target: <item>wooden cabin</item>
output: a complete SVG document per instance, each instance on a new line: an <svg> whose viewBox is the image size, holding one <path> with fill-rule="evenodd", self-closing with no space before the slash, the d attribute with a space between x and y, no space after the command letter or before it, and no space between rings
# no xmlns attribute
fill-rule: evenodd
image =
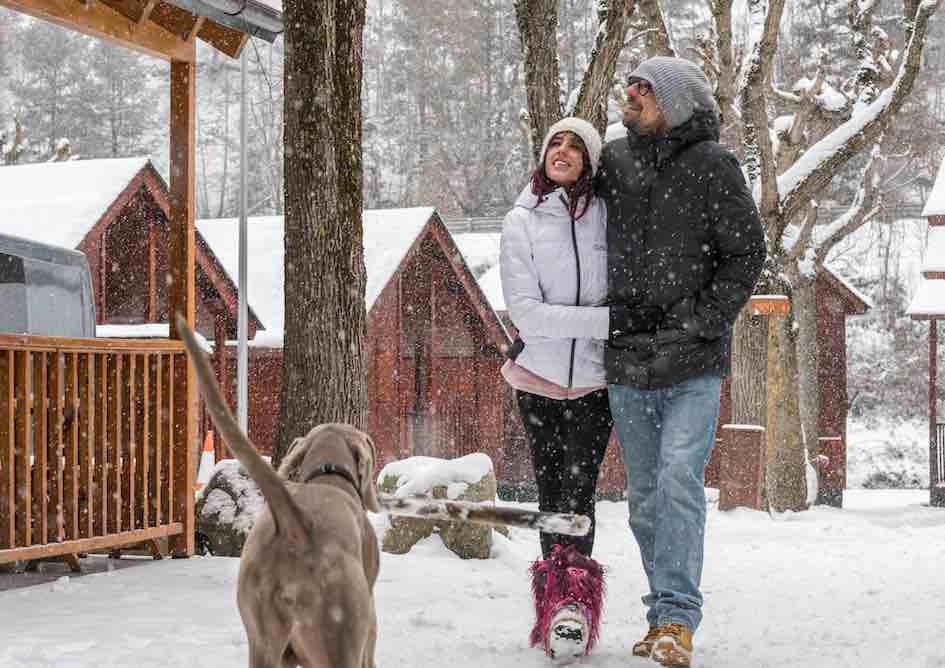
<svg viewBox="0 0 945 668"><path fill-rule="evenodd" d="M158 539L167 539L170 551L181 557L194 553L194 494L197 409L195 371L186 356L175 324L170 325L167 339L147 341L0 335L0 563L62 556L79 569L78 553L145 543L158 555ZM171 0L81 2L61 0L0 0L1 6L170 62L169 167L166 250L167 311L180 313L192 328L196 323L194 214L195 210L196 40L200 39L230 57L238 57L251 34L271 40L283 29L279 0L246 0L240 12L226 13L200 3ZM72 210L63 210L51 218L31 217L26 228L13 231L20 235L55 225ZM50 181L27 210L39 212L64 184ZM100 263L98 270L107 274L109 266Z"/></svg>
<svg viewBox="0 0 945 668"><path fill-rule="evenodd" d="M505 386L499 372L508 338L505 328L489 304L437 213L431 208L364 211L364 254L367 276L366 286L369 429L379 450L379 464L414 455L452 458L479 451L490 454L502 479L508 428ZM284 317L283 269L284 259L283 218L263 217L249 220L248 302L258 313L264 327L249 344L249 430L251 439L263 450L270 450L276 436L280 398ZM238 280L236 219L198 221L198 230L234 281ZM235 395L236 348L232 343L227 346L224 382L232 399Z"/></svg>

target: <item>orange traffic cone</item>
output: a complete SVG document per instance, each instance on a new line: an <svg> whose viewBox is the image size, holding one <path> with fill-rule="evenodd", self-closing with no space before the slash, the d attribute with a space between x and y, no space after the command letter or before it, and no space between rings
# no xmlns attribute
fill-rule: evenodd
<svg viewBox="0 0 945 668"><path fill-rule="evenodd" d="M196 489L200 491L209 481L215 466L214 431L207 430L205 437L199 465L196 483Z"/></svg>

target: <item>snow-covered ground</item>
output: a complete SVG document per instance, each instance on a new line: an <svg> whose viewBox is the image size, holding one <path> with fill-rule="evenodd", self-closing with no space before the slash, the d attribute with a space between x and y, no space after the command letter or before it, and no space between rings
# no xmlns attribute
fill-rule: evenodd
<svg viewBox="0 0 945 668"><path fill-rule="evenodd" d="M942 628L945 617L945 510L927 508L927 490L847 490L844 509L819 508L773 519L765 513L744 510L722 513L710 502L704 587L706 595L705 620L697 638L697 665L706 668L855 668L945 668ZM133 567L0 593L0 666L7 668L177 667L224 668L246 665L246 643L234 602L237 559L195 558L142 563ZM445 549L435 535L404 556L384 555L376 595L380 625L378 668L487 668L538 668L549 664L526 641L531 616L526 569L536 552L536 534L514 530L510 541L498 536L492 560L464 562ZM644 668L649 662L630 657L630 646L644 630L642 574L622 503L600 502L597 555L609 568L607 601L600 648L580 666L607 668Z"/></svg>

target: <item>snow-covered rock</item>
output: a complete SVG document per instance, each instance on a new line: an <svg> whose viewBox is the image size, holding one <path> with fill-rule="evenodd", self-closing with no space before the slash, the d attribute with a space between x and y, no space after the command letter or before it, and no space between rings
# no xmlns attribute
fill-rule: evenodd
<svg viewBox="0 0 945 668"><path fill-rule="evenodd" d="M256 484L235 459L225 459L217 463L208 482L197 497L196 506L196 530L208 541L210 550L217 556L239 556L258 514L264 506L264 499Z"/></svg>
<svg viewBox="0 0 945 668"><path fill-rule="evenodd" d="M447 460L429 457L413 457L389 463L378 476L377 483L379 492L403 497L417 494L428 495L432 498L495 503L497 484L491 459L485 453L475 453L453 460ZM392 516L382 538L382 551L394 554L405 554L419 541L437 533L447 548L462 558L489 559L492 550L493 536L491 527L464 522L447 522Z"/></svg>

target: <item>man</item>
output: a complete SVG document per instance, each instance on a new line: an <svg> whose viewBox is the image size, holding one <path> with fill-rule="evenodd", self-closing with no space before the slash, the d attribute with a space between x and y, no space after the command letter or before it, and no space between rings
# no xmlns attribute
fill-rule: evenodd
<svg viewBox="0 0 945 668"><path fill-rule="evenodd" d="M757 210L736 159L719 144L719 116L709 82L698 66L678 58L659 57L646 60L629 77L623 116L628 135L605 145L597 188L608 204L608 259L611 335L605 359L610 402L627 469L630 525L639 546L650 592L643 598L650 627L644 638L633 646L633 653L676 668L690 666L693 634L701 621L702 595L700 591L705 527L704 468L714 444L722 377L729 372L732 323L749 298L765 259L764 237Z"/></svg>

